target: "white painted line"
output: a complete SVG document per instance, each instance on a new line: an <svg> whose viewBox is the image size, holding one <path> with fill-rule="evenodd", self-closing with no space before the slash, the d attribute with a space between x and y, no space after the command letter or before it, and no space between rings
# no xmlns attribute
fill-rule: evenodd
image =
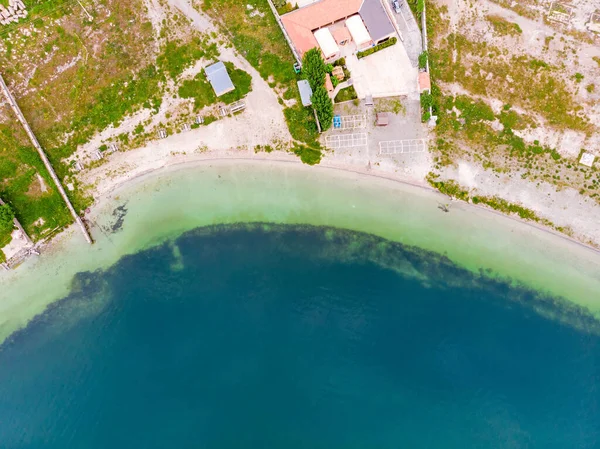
<svg viewBox="0 0 600 449"><path fill-rule="evenodd" d="M331 135L326 137L326 146L331 149L350 148L366 146L367 144L367 133L352 133L354 134L349 134Z"/></svg>
<svg viewBox="0 0 600 449"><path fill-rule="evenodd" d="M367 118L366 120L366 115L351 115L347 116L341 116L341 128L336 128L336 130L361 129L366 128Z"/></svg>
<svg viewBox="0 0 600 449"><path fill-rule="evenodd" d="M425 139L407 139L405 140L383 141L379 142L379 154L382 155L404 154L413 153L422 153L427 151L427 145Z"/></svg>

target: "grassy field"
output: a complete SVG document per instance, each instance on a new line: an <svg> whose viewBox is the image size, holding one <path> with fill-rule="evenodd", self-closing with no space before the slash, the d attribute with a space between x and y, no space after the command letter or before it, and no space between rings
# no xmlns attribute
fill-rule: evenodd
<svg viewBox="0 0 600 449"><path fill-rule="evenodd" d="M190 98L194 100L195 109L199 110L205 107L216 103L217 98L212 87L206 77L203 71L195 76L193 80L184 80L181 84L178 90L178 95L182 98ZM235 67L232 63L226 62L225 64L231 79L236 89L221 96L218 100L228 104L230 104L241 99L251 91L251 83L252 79L250 75L244 71Z"/></svg>
<svg viewBox="0 0 600 449"><path fill-rule="evenodd" d="M294 58L266 0L251 0L243 2L236 0L205 0L202 9L214 19L221 26L221 30L228 35L236 48L272 87L283 93L281 101L285 99L296 99L296 105L285 108L284 113L292 137L312 148L319 148L317 127L311 110L302 106L296 82L299 79L293 70Z"/></svg>
<svg viewBox="0 0 600 449"><path fill-rule="evenodd" d="M11 205L17 217L30 236L35 240L43 237L45 233L57 227L61 227L71 222L71 217L36 151L31 145L16 118L9 114L6 107L1 117L7 117L0 122L0 197L7 203Z"/></svg>
<svg viewBox="0 0 600 449"><path fill-rule="evenodd" d="M30 14L25 21L0 28L0 69L37 137L47 153L59 177L73 184L74 189L67 192L79 212L85 209L92 201L78 186L64 158L73 154L78 145L85 143L95 134L110 125L116 125L126 116L142 108L158 111L169 79L177 84L182 71L201 58L214 59L218 53L215 43L193 31L187 21L176 15L168 15L160 23L160 33L147 18L143 0L101 0L97 2L83 2L94 18L91 22L75 0L25 0ZM36 239L55 228L69 224L71 219L42 164L20 127L8 111L0 109L0 196L12 206L26 230Z"/></svg>

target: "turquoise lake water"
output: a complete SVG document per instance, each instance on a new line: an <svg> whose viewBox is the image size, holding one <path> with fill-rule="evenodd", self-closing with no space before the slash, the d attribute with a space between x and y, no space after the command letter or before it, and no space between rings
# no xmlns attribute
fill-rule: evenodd
<svg viewBox="0 0 600 449"><path fill-rule="evenodd" d="M0 447L8 449L186 448L395 448L427 449L500 448L600 448L600 334L597 321L579 307L460 268L441 255L364 234L323 227L259 225L233 225L199 228L162 244L125 257L109 268L77 274L69 296L57 302L0 346Z"/></svg>

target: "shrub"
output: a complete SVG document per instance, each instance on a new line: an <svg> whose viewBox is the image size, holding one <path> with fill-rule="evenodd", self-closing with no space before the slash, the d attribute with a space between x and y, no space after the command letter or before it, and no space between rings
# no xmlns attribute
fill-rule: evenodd
<svg viewBox="0 0 600 449"><path fill-rule="evenodd" d="M308 81L313 92L319 87L322 87L325 81L326 70L326 66L322 57L320 50L315 47L304 54L302 71Z"/></svg>
<svg viewBox="0 0 600 449"><path fill-rule="evenodd" d="M364 51L357 53L357 58L362 58L372 54L383 49L391 46L397 43L397 37L393 37L388 40L382 43L372 47Z"/></svg>
<svg viewBox="0 0 600 449"><path fill-rule="evenodd" d="M309 165L314 165L319 164L320 160L321 160L322 154L319 149L310 148L305 146L295 146L292 151L298 156L299 156L302 162Z"/></svg>
<svg viewBox="0 0 600 449"><path fill-rule="evenodd" d="M428 92L422 92L420 98L421 105L424 110L428 110L432 105L433 103L433 99L432 95Z"/></svg>
<svg viewBox="0 0 600 449"><path fill-rule="evenodd" d="M420 69L424 69L427 67L428 53L425 51L421 53L418 58L418 64Z"/></svg>
<svg viewBox="0 0 600 449"><path fill-rule="evenodd" d="M330 128L332 123L333 115L333 104L329 96L327 91L324 86L320 86L315 89L311 100L317 114L318 119L321 126L322 132Z"/></svg>
<svg viewBox="0 0 600 449"><path fill-rule="evenodd" d="M495 32L501 35L507 35L514 36L522 34L522 30L518 24L508 21L501 16L497 15L489 15L485 18L492 26Z"/></svg>
<svg viewBox="0 0 600 449"><path fill-rule="evenodd" d="M252 79L251 75L242 70L237 68L231 62L225 62L226 67L235 88L234 90L221 96L220 100L228 104L232 103L241 99L247 95L252 89L251 85Z"/></svg>
<svg viewBox="0 0 600 449"><path fill-rule="evenodd" d="M14 213L10 205L6 204L0 206L0 233L8 233L12 230L14 226L13 221L14 217Z"/></svg>

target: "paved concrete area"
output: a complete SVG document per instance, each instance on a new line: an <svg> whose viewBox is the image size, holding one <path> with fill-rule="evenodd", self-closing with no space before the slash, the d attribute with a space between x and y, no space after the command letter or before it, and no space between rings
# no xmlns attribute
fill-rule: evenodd
<svg viewBox="0 0 600 449"><path fill-rule="evenodd" d="M367 133L349 133L345 134L331 134L326 137L326 146L331 149L349 148L360 147L365 147L367 144Z"/></svg>
<svg viewBox="0 0 600 449"><path fill-rule="evenodd" d="M399 40L397 44L360 59L354 54L346 56L346 64L351 73L351 77L357 94L361 100L367 96L371 94L374 98L407 95L412 95L418 92L417 79L419 70L412 65L405 48Z"/></svg>
<svg viewBox="0 0 600 449"><path fill-rule="evenodd" d="M324 141L326 146L334 151L334 155L340 158L344 158L350 156L359 160L384 160L400 162L411 165L411 158L420 158L427 154L427 127L420 122L421 113L419 100L406 97L387 98L375 99L375 106L365 106L363 102L351 102L335 105L334 113L343 117L360 117L365 127L360 129L336 129L332 128L325 133ZM389 120L388 126L375 126L377 112L388 112ZM400 110L398 114L393 113L395 105Z"/></svg>
<svg viewBox="0 0 600 449"><path fill-rule="evenodd" d="M398 28L401 32L403 37L403 44L414 68L418 67L418 56L423 52L422 42L422 38L420 30L415 18L411 11L409 6L406 0L399 0L400 7L401 11L398 14L394 12L392 14L396 22ZM386 2L390 0L382 0Z"/></svg>
<svg viewBox="0 0 600 449"><path fill-rule="evenodd" d="M381 141L379 143L380 149L379 154L383 156L399 154L418 153L425 152L427 149L426 139L405 139L403 140Z"/></svg>

